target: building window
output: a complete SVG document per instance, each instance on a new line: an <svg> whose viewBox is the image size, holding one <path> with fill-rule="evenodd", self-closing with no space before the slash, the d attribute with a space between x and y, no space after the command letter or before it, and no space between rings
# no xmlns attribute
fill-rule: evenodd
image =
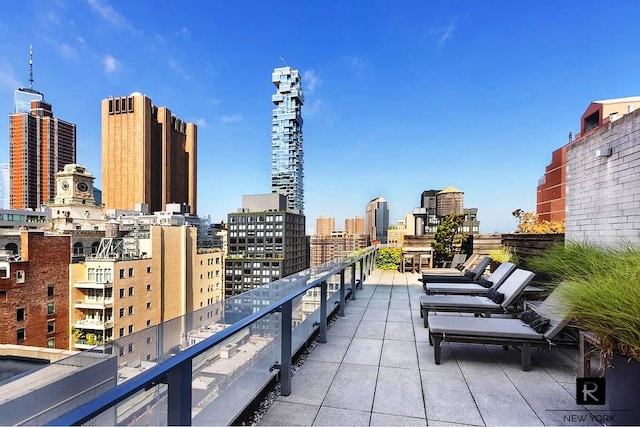
<svg viewBox="0 0 640 427"><path fill-rule="evenodd" d="M151 273L152 272L152 268L153 267L149 266L147 268L147 273Z"/></svg>
<svg viewBox="0 0 640 427"><path fill-rule="evenodd" d="M18 308L17 311L16 321L20 322L25 320L25 308Z"/></svg>
<svg viewBox="0 0 640 427"><path fill-rule="evenodd" d="M129 268L129 269L128 273L129 277L134 277L134 270L133 268Z"/></svg>
<svg viewBox="0 0 640 427"><path fill-rule="evenodd" d="M119 311L119 317L122 318L125 316L125 310L124 308L120 308Z"/></svg>
<svg viewBox="0 0 640 427"><path fill-rule="evenodd" d="M24 270L17 270L16 273L16 283L20 284L25 283L25 275Z"/></svg>
<svg viewBox="0 0 640 427"><path fill-rule="evenodd" d="M124 335L124 328L120 328L119 331L119 337L123 337Z"/></svg>
<svg viewBox="0 0 640 427"><path fill-rule="evenodd" d="M23 342L25 339L25 329L23 328L18 328L17 331L17 342Z"/></svg>
<svg viewBox="0 0 640 427"><path fill-rule="evenodd" d="M119 272L119 277L120 279L124 279L125 277L125 271L124 269L120 269Z"/></svg>
<svg viewBox="0 0 640 427"><path fill-rule="evenodd" d="M73 245L73 254L76 255L82 255L84 252L83 244L80 242L78 242Z"/></svg>
<svg viewBox="0 0 640 427"><path fill-rule="evenodd" d="M89 281L94 281L95 279L95 268L88 268L87 273L87 277Z"/></svg>
<svg viewBox="0 0 640 427"><path fill-rule="evenodd" d="M133 315L134 313L134 306L130 306L129 305L128 310L129 315Z"/></svg>
<svg viewBox="0 0 640 427"><path fill-rule="evenodd" d="M151 291L151 284L147 284L146 289L148 290L146 291Z"/></svg>
<svg viewBox="0 0 640 427"><path fill-rule="evenodd" d="M55 331L55 321L52 320L47 322L47 333L54 333Z"/></svg>
<svg viewBox="0 0 640 427"><path fill-rule="evenodd" d="M151 302L147 302L146 306L148 310L149 309L151 308Z"/></svg>
<svg viewBox="0 0 640 427"><path fill-rule="evenodd" d="M55 339L48 339L47 342L47 347L50 348L55 348Z"/></svg>
<svg viewBox="0 0 640 427"><path fill-rule="evenodd" d="M126 289L123 288L119 289L119 296L120 298L124 298L125 296L125 290Z"/></svg>
<svg viewBox="0 0 640 427"><path fill-rule="evenodd" d="M134 348L134 347L133 343L129 343L128 346L128 352L133 352Z"/></svg>
<svg viewBox="0 0 640 427"><path fill-rule="evenodd" d="M151 326L151 320L147 320L146 322L146 326L148 327Z"/></svg>
<svg viewBox="0 0 640 427"><path fill-rule="evenodd" d="M47 290L47 296L50 298L54 297L54 285L48 285Z"/></svg>
<svg viewBox="0 0 640 427"><path fill-rule="evenodd" d="M133 325L129 325L128 330L129 334L132 334L134 330L134 329Z"/></svg>
<svg viewBox="0 0 640 427"><path fill-rule="evenodd" d="M146 339L146 343L149 344L151 344L151 337L147 337Z"/></svg>
<svg viewBox="0 0 640 427"><path fill-rule="evenodd" d="M135 295L134 294L134 287L129 287L128 291L128 295L131 296Z"/></svg>
<svg viewBox="0 0 640 427"><path fill-rule="evenodd" d="M124 347L121 347L119 350L119 355L122 356L124 355Z"/></svg>
<svg viewBox="0 0 640 427"><path fill-rule="evenodd" d="M47 305L47 314L54 314L55 309L54 304L53 302L49 302Z"/></svg>

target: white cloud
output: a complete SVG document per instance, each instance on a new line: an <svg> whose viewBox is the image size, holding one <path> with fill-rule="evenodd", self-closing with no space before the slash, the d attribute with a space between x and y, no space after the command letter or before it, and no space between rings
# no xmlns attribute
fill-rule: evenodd
<svg viewBox="0 0 640 427"><path fill-rule="evenodd" d="M234 114L230 115L224 115L219 117L219 121L224 124L229 124L241 122L243 120L243 116L239 114Z"/></svg>
<svg viewBox="0 0 640 427"><path fill-rule="evenodd" d="M69 58L76 58L77 56L77 52L75 48L74 48L70 45L66 43L62 43L57 46L62 56Z"/></svg>
<svg viewBox="0 0 640 427"><path fill-rule="evenodd" d="M321 84L321 80L318 76L314 70L305 70L302 77L303 85L303 89L309 93L312 93L315 89L317 87Z"/></svg>
<svg viewBox="0 0 640 427"><path fill-rule="evenodd" d="M75 37L77 38L75 38L78 43L84 46L85 45L85 41L82 37L78 36Z"/></svg>
<svg viewBox="0 0 640 427"><path fill-rule="evenodd" d="M190 80L190 76L187 74L183 68L180 63L173 59L170 59L169 62L170 68L186 80Z"/></svg>
<svg viewBox="0 0 640 427"><path fill-rule="evenodd" d="M102 3L102 0L86 0L90 7L97 13L106 21L112 24L125 29L135 35L141 33L132 24L111 6L105 3Z"/></svg>
<svg viewBox="0 0 640 427"><path fill-rule="evenodd" d="M209 98L209 104L213 106L218 105L222 103L222 100L217 98L211 97L213 98Z"/></svg>
<svg viewBox="0 0 640 427"><path fill-rule="evenodd" d="M182 27L176 34L179 36L180 36L185 40L190 40L191 33L190 32L186 27Z"/></svg>
<svg viewBox="0 0 640 427"><path fill-rule="evenodd" d="M56 25L60 25L60 18L55 12L51 11L47 13L47 19L51 22Z"/></svg>
<svg viewBox="0 0 640 427"><path fill-rule="evenodd" d="M120 62L110 55L106 55L103 59L103 63L105 67L104 71L109 74L114 72L120 69L121 67Z"/></svg>
<svg viewBox="0 0 640 427"><path fill-rule="evenodd" d="M454 33L456 29L458 29L457 21L457 17L450 20L448 25L438 28L431 30L430 33L436 35L437 39L436 43L438 48L443 48L447 41L453 39Z"/></svg>
<svg viewBox="0 0 640 427"><path fill-rule="evenodd" d="M44 40L54 46L61 56L66 58L73 59L77 58L78 54L77 50L71 45L67 43L63 42L57 42L57 41L47 37L45 37Z"/></svg>
<svg viewBox="0 0 640 427"><path fill-rule="evenodd" d="M346 61L355 73L356 75L361 76L364 71L366 67L365 61L360 57L356 56L345 56Z"/></svg>
<svg viewBox="0 0 640 427"><path fill-rule="evenodd" d="M320 99L315 99L312 103L304 107L304 109L303 114L308 117L316 115L320 112L324 104L323 103Z"/></svg>
<svg viewBox="0 0 640 427"><path fill-rule="evenodd" d="M4 58L0 58L0 88L6 88L4 89L14 90L22 86L20 82L16 77L15 73L9 62Z"/></svg>
<svg viewBox="0 0 640 427"><path fill-rule="evenodd" d="M194 122L197 126L202 128L206 127L206 122L205 118L198 118L194 120Z"/></svg>

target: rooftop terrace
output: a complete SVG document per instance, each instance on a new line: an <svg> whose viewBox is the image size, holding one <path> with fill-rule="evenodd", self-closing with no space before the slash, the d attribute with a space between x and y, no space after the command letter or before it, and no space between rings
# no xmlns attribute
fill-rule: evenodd
<svg viewBox="0 0 640 427"><path fill-rule="evenodd" d="M526 372L521 369L519 352L512 349L506 351L500 346L449 343L443 344L441 365L434 365L433 349L428 342L428 335L420 315L418 297L424 293L418 274L376 270L364 282L363 290L348 304L345 317L338 317L327 333L327 343L317 345L293 377L291 395L277 396L258 425L550 425L598 425L603 412L575 405L575 370L578 351L557 348L541 351L533 350L531 371Z"/></svg>

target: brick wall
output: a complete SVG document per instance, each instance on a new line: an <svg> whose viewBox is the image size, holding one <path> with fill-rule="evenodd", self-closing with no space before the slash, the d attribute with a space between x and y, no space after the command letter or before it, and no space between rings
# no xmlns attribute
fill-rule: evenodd
<svg viewBox="0 0 640 427"><path fill-rule="evenodd" d="M602 245L614 245L624 240L640 246L640 176L640 110L637 110L610 124L578 140L567 147L566 210L565 240L585 240ZM612 154L608 157L596 157L596 150L611 148Z"/></svg>
<svg viewBox="0 0 640 427"><path fill-rule="evenodd" d="M47 348L48 340L53 339L55 348L69 349L69 276L70 236L46 236L41 232L26 232L21 233L21 248L22 262L11 262L9 278L0 279L0 289L6 293L0 303L0 344L17 344ZM24 320L17 320L17 309L24 309ZM24 340L17 340L17 329L24 329ZM48 295L48 285L53 285L53 296ZM52 314L48 312L48 303L53 303ZM48 332L49 322L53 322L53 332ZM16 279L18 274L24 278L24 283Z"/></svg>

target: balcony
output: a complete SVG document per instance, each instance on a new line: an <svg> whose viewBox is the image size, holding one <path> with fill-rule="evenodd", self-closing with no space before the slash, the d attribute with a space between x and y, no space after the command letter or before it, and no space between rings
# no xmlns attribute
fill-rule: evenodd
<svg viewBox="0 0 640 427"><path fill-rule="evenodd" d="M79 320L74 323L74 327L78 329L87 330L98 330L103 331L106 329L113 328L113 318L109 318L105 320L107 321L103 321L99 319L87 319Z"/></svg>
<svg viewBox="0 0 640 427"><path fill-rule="evenodd" d="M104 297L97 297L93 298L89 297L85 297L84 299L75 300L74 304L74 308L81 309L104 309L113 307L113 303L114 301L112 297L102 298Z"/></svg>
<svg viewBox="0 0 640 427"><path fill-rule="evenodd" d="M75 288L82 289L101 289L103 290L107 288L112 288L113 284L109 282L98 283L96 282L86 281L88 282L76 282L74 285Z"/></svg>
<svg viewBox="0 0 640 427"><path fill-rule="evenodd" d="M225 301L221 315L206 327L209 308L117 340L106 345L114 356L124 349L118 361L119 370L136 370L137 374L92 400L49 422L55 425L82 423L125 425L225 425L244 421L267 425L422 425L428 424L511 425L548 425L571 424L571 415L591 419L589 410L575 404L575 360L577 351L556 349L535 352L530 373L521 370L519 353L494 345L444 344L441 365L434 365L432 349L419 312L418 297L424 293L417 274L372 270L374 252L370 251L360 258L334 263L318 271L301 272ZM239 418L264 388L277 380L279 373L280 392L261 419ZM307 317L297 318L298 314L293 308L307 291L315 288L320 294L321 308ZM290 355L305 348L308 338L315 332L319 338L293 377ZM145 343L158 351L154 365L147 369L137 368ZM339 273L340 290L327 295L327 280ZM325 321L334 308L338 316L330 327ZM162 337L162 345L154 346L154 337ZM362 289L356 287L357 277L361 279Z"/></svg>

